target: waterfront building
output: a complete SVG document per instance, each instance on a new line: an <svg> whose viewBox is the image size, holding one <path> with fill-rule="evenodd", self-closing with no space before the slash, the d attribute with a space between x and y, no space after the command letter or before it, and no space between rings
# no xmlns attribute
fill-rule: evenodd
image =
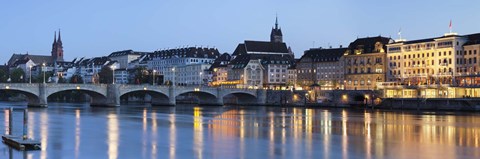
<svg viewBox="0 0 480 159"><path fill-rule="evenodd" d="M229 62L230 64L231 59L231 55L227 53L225 53L220 56L220 57L216 59L209 69L208 70L210 76L211 74L211 81L209 81L209 85L212 86L221 86L226 80L227 82L228 66Z"/></svg>
<svg viewBox="0 0 480 159"><path fill-rule="evenodd" d="M136 60L144 55L151 53L149 52L141 52L130 50L122 50L124 51L119 51L111 53L108 57L109 58L114 61L117 61L119 64L119 68L117 69L123 69L128 68L129 64L130 63L135 60Z"/></svg>
<svg viewBox="0 0 480 159"><path fill-rule="evenodd" d="M175 69L175 83L179 84L180 85L207 85L209 80L208 75L208 70L211 66L211 64L209 63L197 63L199 64L181 65L177 66Z"/></svg>
<svg viewBox="0 0 480 159"><path fill-rule="evenodd" d="M292 65L288 68L287 69L287 84L286 82L287 87L289 87L293 89L293 88L297 87L296 80L297 82L297 74L296 63L297 59L295 59L295 61L293 65Z"/></svg>
<svg viewBox="0 0 480 159"><path fill-rule="evenodd" d="M156 51L151 54L147 63L148 69L157 71L159 75L163 75L165 82L172 82L186 84L197 84L202 83L203 79L197 76L200 76L200 72L204 73L210 66L214 61L214 60L220 56L218 49L214 48L190 47L184 47L186 48L168 49L164 50ZM180 69L188 72L181 72L177 69ZM194 66L187 66L192 65Z"/></svg>
<svg viewBox="0 0 480 159"><path fill-rule="evenodd" d="M470 97L480 97L480 89L476 88L480 82L478 65L480 46L480 34L458 35L455 33L448 33L442 36L418 40L407 41L402 39L387 45L388 70L387 75L388 81L379 85L385 92L385 97L410 97L415 98L419 97L426 98L452 98L465 96Z"/></svg>
<svg viewBox="0 0 480 159"><path fill-rule="evenodd" d="M289 47L283 41L283 35L281 29L278 25L278 19L276 19L275 27L271 30L270 41L245 41L239 44L232 55L233 59L228 66L228 74L227 72L228 79L227 83L229 87L246 88L259 88L282 89L287 89L288 69L294 65L294 55Z"/></svg>
<svg viewBox="0 0 480 159"><path fill-rule="evenodd" d="M98 83L99 81L98 77L99 77L98 73L100 72L103 67L108 67L112 69L116 69L119 68L119 64L115 61L112 60L106 56L101 57L88 58L88 59L83 58L79 60L74 65L78 68L76 73L80 75L82 78L84 83ZM117 82L120 79L116 79ZM114 67L111 66L114 65Z"/></svg>
<svg viewBox="0 0 480 159"><path fill-rule="evenodd" d="M376 89L376 83L382 82L386 81L386 56L387 44L394 43L392 39L385 37L379 36L375 37L359 38L350 44L344 54L345 82L345 90L371 90Z"/></svg>
<svg viewBox="0 0 480 159"><path fill-rule="evenodd" d="M320 90L324 90L343 89L344 75L344 54L347 50L347 48L343 48L331 48L327 49L319 48L314 48L306 51L297 64L297 69L298 79L300 86L304 88L314 86L318 86Z"/></svg>

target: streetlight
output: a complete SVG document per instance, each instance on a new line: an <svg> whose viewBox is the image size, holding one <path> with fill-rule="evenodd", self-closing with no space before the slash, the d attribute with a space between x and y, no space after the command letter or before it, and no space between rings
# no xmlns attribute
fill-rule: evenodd
<svg viewBox="0 0 480 159"><path fill-rule="evenodd" d="M32 65L29 65L29 84L31 84L31 82L32 72L31 74Z"/></svg>
<svg viewBox="0 0 480 159"><path fill-rule="evenodd" d="M201 85L203 82L203 77L202 79L203 72L201 72L199 73L200 77L199 87L201 87Z"/></svg>
<svg viewBox="0 0 480 159"><path fill-rule="evenodd" d="M113 65L111 66L112 72L112 84L115 84L115 65Z"/></svg>
<svg viewBox="0 0 480 159"><path fill-rule="evenodd" d="M152 73L152 85L155 85L155 74L156 70L153 70Z"/></svg>
<svg viewBox="0 0 480 159"><path fill-rule="evenodd" d="M45 72L46 64L44 63L42 63L43 79L43 83L45 84Z"/></svg>
<svg viewBox="0 0 480 159"><path fill-rule="evenodd" d="M175 86L175 67L172 68L173 75L172 82L172 86Z"/></svg>

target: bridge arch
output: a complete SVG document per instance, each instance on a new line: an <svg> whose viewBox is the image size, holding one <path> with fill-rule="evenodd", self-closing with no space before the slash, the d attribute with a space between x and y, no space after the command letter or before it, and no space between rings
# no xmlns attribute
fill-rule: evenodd
<svg viewBox="0 0 480 159"><path fill-rule="evenodd" d="M144 93L149 95L150 97L151 95L151 104L154 105L173 105L170 101L170 99L168 95L168 92L167 94L163 92L154 90L146 89L132 89L134 90L130 90L123 92L119 95L121 100L123 98L128 98L129 95L132 95L136 93Z"/></svg>
<svg viewBox="0 0 480 159"><path fill-rule="evenodd" d="M0 88L0 92L9 92L13 93L20 94L24 95L28 104L28 106L44 106L44 104L42 105L43 102L41 100L37 92L33 92L28 90L21 89L17 89L13 88L14 89L7 88L9 89L2 88L1 90Z"/></svg>
<svg viewBox="0 0 480 159"><path fill-rule="evenodd" d="M258 99L256 94L246 91L235 91L231 92L228 92L226 93L222 96L224 103L229 104L245 105L252 104L257 104Z"/></svg>
<svg viewBox="0 0 480 159"><path fill-rule="evenodd" d="M223 103L220 99L220 102L215 92L206 90L200 90L202 89L198 90L181 90L177 92L176 93L175 99L177 100L177 103L182 103L182 101L197 101L193 103L195 103L201 105L223 105ZM195 99L190 99L193 98Z"/></svg>
<svg viewBox="0 0 480 159"><path fill-rule="evenodd" d="M52 96L64 93L68 93L79 92L83 94L88 94L86 95L90 96L90 105L93 106L104 106L107 101L107 96L105 91L100 91L88 89L78 88L70 88L66 87L64 88L49 92L46 95L47 100L51 100Z"/></svg>
<svg viewBox="0 0 480 159"><path fill-rule="evenodd" d="M77 92L83 93L88 95L91 97L90 104L92 106L105 106L108 100L107 97L107 85L105 84L99 84L101 85L95 84L56 84L52 83L50 84L46 84L44 88L45 90L45 100L48 100L49 96L51 99L52 95L53 95L61 93L71 93L76 91Z"/></svg>

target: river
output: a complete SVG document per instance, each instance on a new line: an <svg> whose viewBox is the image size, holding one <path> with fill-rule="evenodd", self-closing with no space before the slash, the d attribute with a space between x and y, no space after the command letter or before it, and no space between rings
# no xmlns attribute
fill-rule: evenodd
<svg viewBox="0 0 480 159"><path fill-rule="evenodd" d="M49 103L49 108L29 108L28 136L42 142L42 150L25 152L13 150L4 144L0 144L0 158L56 159L61 158L73 159L120 158L130 159L145 158L246 158L339 158L343 159L362 158L480 158L480 116L474 113L456 112L411 112L370 110L289 108L271 107L238 107L234 106L212 107L199 107L192 105L179 105L175 107L152 107L141 104L122 105L118 108L100 108L90 107L86 104ZM6 133L8 124L8 107L14 107L14 135L20 135L22 131L23 110L25 103L0 103L0 133Z"/></svg>

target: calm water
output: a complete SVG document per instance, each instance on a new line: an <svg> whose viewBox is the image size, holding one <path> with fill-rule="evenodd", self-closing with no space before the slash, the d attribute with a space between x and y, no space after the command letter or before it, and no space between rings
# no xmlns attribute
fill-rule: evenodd
<svg viewBox="0 0 480 159"><path fill-rule="evenodd" d="M9 149L5 144L0 144L0 158L31 158L35 159L78 158L92 159L99 158L124 158L128 159L145 158L303 158L453 158L480 158L480 116L475 114L461 113L433 113L395 112L329 109L280 108L262 107L201 107L189 106L165 107L151 107L128 105L117 108L93 108L83 104L52 104L46 109L29 109L29 136L42 141L42 151L30 151L26 153ZM0 132L5 134L8 117L6 107L24 108L22 103L0 103ZM18 109L14 114L14 134L22 133L22 113Z"/></svg>

